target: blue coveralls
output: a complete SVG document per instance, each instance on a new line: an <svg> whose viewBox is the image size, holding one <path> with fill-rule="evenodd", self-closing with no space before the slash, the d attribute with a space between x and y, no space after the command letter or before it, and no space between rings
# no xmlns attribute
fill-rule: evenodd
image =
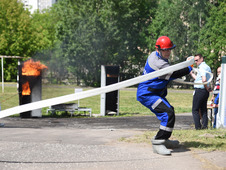
<svg viewBox="0 0 226 170"><path fill-rule="evenodd" d="M166 97L167 93L167 86L170 81L183 76L189 73L192 69L190 66L185 68L168 74L163 76L154 78L141 83L138 85L137 94L137 100L142 104L151 110L157 117L161 122L160 124L160 128L155 138L156 139L168 139L171 135L174 127L175 119L175 115L174 108L170 104L165 97ZM149 55L144 68L143 74L147 74L156 71L170 66L170 65L167 59L162 58L156 50Z"/></svg>

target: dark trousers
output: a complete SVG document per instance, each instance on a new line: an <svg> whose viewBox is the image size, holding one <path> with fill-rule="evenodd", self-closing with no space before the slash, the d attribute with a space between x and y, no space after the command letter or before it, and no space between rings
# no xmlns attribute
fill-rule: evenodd
<svg viewBox="0 0 226 170"><path fill-rule="evenodd" d="M151 95L147 95L139 96L139 101L145 106L151 110L157 117L161 122L160 123L160 128L156 136L155 135L155 139L166 139L170 138L171 135L174 127L175 121L175 114L174 109L167 100L167 99L158 95L153 94Z"/></svg>
<svg viewBox="0 0 226 170"><path fill-rule="evenodd" d="M208 124L207 109L207 101L209 96L209 92L205 89L195 89L195 94L194 92L193 100L192 113L195 125L195 129L204 129L208 128ZM200 120L202 117L202 125L200 121Z"/></svg>

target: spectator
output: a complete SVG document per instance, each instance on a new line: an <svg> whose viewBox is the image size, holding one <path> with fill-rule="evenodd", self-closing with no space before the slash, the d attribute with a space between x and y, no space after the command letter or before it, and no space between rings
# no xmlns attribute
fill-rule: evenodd
<svg viewBox="0 0 226 170"><path fill-rule="evenodd" d="M213 104L214 102L213 106L214 110L214 121L213 128L216 128L216 121L218 110L219 96L220 92L219 94L219 87L218 86L220 86L220 78L221 74L218 74L218 75L215 87L217 86L218 89L217 92L218 90L217 96L215 96L214 100ZM213 95L214 97L214 94Z"/></svg>
<svg viewBox="0 0 226 170"><path fill-rule="evenodd" d="M217 76L218 76L214 87L213 94L211 100L214 104L215 100L215 99L219 93L220 87L220 79L221 67L218 67L217 72ZM218 111L218 107L214 107L214 121L213 128L216 128L216 118Z"/></svg>
<svg viewBox="0 0 226 170"><path fill-rule="evenodd" d="M220 83L219 82L220 76L219 76L221 72L221 67L218 67L217 72L217 77L215 85L213 90L213 94L211 100L213 103L215 98L218 94L220 89Z"/></svg>
<svg viewBox="0 0 226 170"><path fill-rule="evenodd" d="M195 129L197 130L202 129L207 129L208 127L207 107L207 102L209 95L209 91L210 93L211 89L209 86L209 84L204 84L206 85L194 85L195 90L194 93L193 98L192 113L195 125ZM211 72L211 71L210 67L206 64L202 55L200 54L196 54L194 60L195 58L195 62L198 67L199 71L198 71L197 75L192 72L190 72L190 75L195 79L195 83L204 83L208 81L210 77L210 75L205 72ZM202 116L202 122L201 124L200 120ZM200 110L201 115L200 117L199 111Z"/></svg>

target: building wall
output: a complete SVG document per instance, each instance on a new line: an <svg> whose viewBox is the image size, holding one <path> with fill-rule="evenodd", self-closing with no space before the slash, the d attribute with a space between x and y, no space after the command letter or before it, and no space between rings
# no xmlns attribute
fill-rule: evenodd
<svg viewBox="0 0 226 170"><path fill-rule="evenodd" d="M39 9L40 11L47 8L52 6L53 4L57 2L57 0L21 0L22 2L23 4L24 2L24 8L30 9L28 10L32 13L34 13L35 10Z"/></svg>

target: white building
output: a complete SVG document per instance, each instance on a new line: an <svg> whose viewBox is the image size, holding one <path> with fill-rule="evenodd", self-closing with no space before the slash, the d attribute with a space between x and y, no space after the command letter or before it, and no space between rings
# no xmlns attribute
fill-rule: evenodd
<svg viewBox="0 0 226 170"><path fill-rule="evenodd" d="M24 5L25 8L28 8L31 13L35 13L33 12L38 9L41 11L44 9L45 9L52 6L53 4L57 2L57 0L21 0Z"/></svg>

